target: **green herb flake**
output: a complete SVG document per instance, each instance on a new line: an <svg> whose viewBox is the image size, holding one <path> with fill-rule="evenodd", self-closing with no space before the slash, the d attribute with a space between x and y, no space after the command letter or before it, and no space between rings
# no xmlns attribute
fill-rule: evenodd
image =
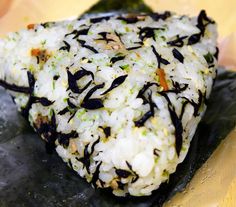
<svg viewBox="0 0 236 207"><path fill-rule="evenodd" d="M116 56L123 56L124 54L120 52L115 55Z"/></svg>
<svg viewBox="0 0 236 207"><path fill-rule="evenodd" d="M43 24L44 26L44 28L46 28L50 27L50 23L48 22Z"/></svg>
<svg viewBox="0 0 236 207"><path fill-rule="evenodd" d="M56 68L56 64L53 60L51 64L53 70L57 69Z"/></svg>
<svg viewBox="0 0 236 207"><path fill-rule="evenodd" d="M50 110L49 114L51 118L53 115L53 109L50 109Z"/></svg>
<svg viewBox="0 0 236 207"><path fill-rule="evenodd" d="M77 118L79 118L87 112L85 111L87 110L83 109L77 112Z"/></svg>
<svg viewBox="0 0 236 207"><path fill-rule="evenodd" d="M160 158L159 156L157 158L156 156L154 160L155 164L157 164Z"/></svg>
<svg viewBox="0 0 236 207"><path fill-rule="evenodd" d="M119 66L122 70L124 70L128 72L129 70L129 64L125 64L127 65Z"/></svg>
<svg viewBox="0 0 236 207"><path fill-rule="evenodd" d="M162 176L167 177L169 177L169 172L166 170L164 170L162 174Z"/></svg>
<svg viewBox="0 0 236 207"><path fill-rule="evenodd" d="M70 23L67 27L68 30L73 30L73 25L71 24Z"/></svg>
<svg viewBox="0 0 236 207"><path fill-rule="evenodd" d="M204 54L204 57L207 63L210 64L214 62L214 59L212 54L208 52L205 56Z"/></svg>
<svg viewBox="0 0 236 207"><path fill-rule="evenodd" d="M41 42L41 45L44 46L45 46L45 45L47 41L45 40Z"/></svg>
<svg viewBox="0 0 236 207"><path fill-rule="evenodd" d="M184 146L183 145L181 151L186 151L188 149Z"/></svg>
<svg viewBox="0 0 236 207"><path fill-rule="evenodd" d="M164 41L166 41L166 37L162 36L160 38Z"/></svg>
<svg viewBox="0 0 236 207"><path fill-rule="evenodd" d="M134 89L132 89L134 88L130 89L130 93L131 95L134 94Z"/></svg>
<svg viewBox="0 0 236 207"><path fill-rule="evenodd" d="M127 25L127 22L123 20L121 20L121 24L125 25L126 23Z"/></svg>
<svg viewBox="0 0 236 207"><path fill-rule="evenodd" d="M32 72L34 71L34 66L31 64L29 67L29 71Z"/></svg>
<svg viewBox="0 0 236 207"><path fill-rule="evenodd" d="M67 107L71 114L74 113L74 109L73 109L68 106L69 107Z"/></svg>
<svg viewBox="0 0 236 207"><path fill-rule="evenodd" d="M147 135L147 131L145 130L142 131L142 136L146 136Z"/></svg>
<svg viewBox="0 0 236 207"><path fill-rule="evenodd" d="M97 120L99 117L98 113L97 115L96 113L93 117L94 120Z"/></svg>
<svg viewBox="0 0 236 207"><path fill-rule="evenodd" d="M55 83L54 79L52 83L53 89L54 91L55 89Z"/></svg>
<svg viewBox="0 0 236 207"><path fill-rule="evenodd" d="M129 27L125 27L125 31L128 32L130 31Z"/></svg>

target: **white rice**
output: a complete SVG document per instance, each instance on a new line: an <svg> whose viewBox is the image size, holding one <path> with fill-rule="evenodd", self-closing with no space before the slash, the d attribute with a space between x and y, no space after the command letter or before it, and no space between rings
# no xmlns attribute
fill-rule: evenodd
<svg viewBox="0 0 236 207"><path fill-rule="evenodd" d="M136 196L150 195L152 191L158 188L160 184L167 181L170 174L175 172L177 165L183 161L188 151L190 142L195 132L197 126L206 108L206 100L209 96L216 73L216 44L217 33L215 24L206 18L202 20L205 29L202 34L200 40L193 44L189 42L192 35L201 33L196 17L180 16L166 12L166 17L156 19L152 16L143 14L137 17L139 21L132 23L127 23L125 19L121 20L116 15L92 24L89 18L53 23L46 25L35 25L31 28L10 34L0 41L0 79L10 84L29 87L27 71L35 77L34 91L30 96L46 98L52 102L45 107L40 102L32 104L28 117L31 124L49 144L55 141L57 154L66 162L81 176L96 187L106 188L111 187L115 195L122 196L129 194ZM82 88L91 80L91 84L81 94L74 92L69 88L68 71L73 75L83 68L91 72L77 81L78 87ZM104 106L97 109L86 109L81 106L87 94L95 85L106 84L93 93L90 99L99 99ZM137 95L147 82L159 84L148 88L144 95L147 100L151 95L151 103L155 106L153 115L139 125L135 121L140 120L146 112L150 111L150 104L144 102L143 98ZM10 91L20 111L25 107L29 99L29 94ZM46 135L39 129L42 124L50 125L53 115L56 121L56 128L52 138L50 133ZM173 122L173 117L171 109L180 120L183 130L180 135L182 142L178 147L176 141L177 126ZM107 90L115 79L127 75L123 83L104 95L100 95ZM156 70L164 71L168 90L164 89ZM169 64L161 63L159 68L153 47ZM173 46L169 42L185 36L182 46ZM90 28L87 34L74 38L76 34L66 35L75 31L79 31ZM153 31L154 36L139 34L141 28L162 28L161 29L149 29L150 35ZM57 114L68 106L68 98L75 108L69 107L69 111L62 115ZM174 57L173 52L174 47L184 58L183 62ZM170 91L174 89L173 83L178 83L182 89L178 94ZM74 132L74 137L68 137L61 141L61 134L67 134ZM125 56L117 62L111 63L111 57ZM101 32L107 32L106 38L111 40L96 40L103 38ZM86 47L80 44L84 44L95 49L97 53ZM111 132L107 137L104 132L104 128ZM71 45L69 49L62 48L67 43ZM138 46L141 48L130 50L126 49ZM197 113L194 114L194 105L197 105ZM42 61L42 53L48 57ZM86 42L78 44L78 39ZM200 93L204 98L199 100ZM183 108L182 118L179 117ZM206 61L212 59L211 63ZM91 73L94 77L93 81Z"/></svg>

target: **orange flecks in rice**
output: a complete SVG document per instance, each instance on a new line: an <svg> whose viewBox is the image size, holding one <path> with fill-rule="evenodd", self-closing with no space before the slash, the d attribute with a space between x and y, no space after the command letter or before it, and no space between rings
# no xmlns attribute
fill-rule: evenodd
<svg viewBox="0 0 236 207"><path fill-rule="evenodd" d="M38 56L40 53L40 49L31 49L31 56Z"/></svg>
<svg viewBox="0 0 236 207"><path fill-rule="evenodd" d="M31 56L36 57L37 57L38 61L38 63L42 63L43 61L43 63L47 62L47 61L51 56L51 55L47 50L43 49L36 48L32 48L31 51Z"/></svg>
<svg viewBox="0 0 236 207"><path fill-rule="evenodd" d="M157 76L158 74L160 85L163 87L163 91L167 91L169 89L168 86L165 76L165 71L162 69L158 68L156 71Z"/></svg>
<svg viewBox="0 0 236 207"><path fill-rule="evenodd" d="M27 27L28 30L34 29L35 25L36 24L28 24Z"/></svg>

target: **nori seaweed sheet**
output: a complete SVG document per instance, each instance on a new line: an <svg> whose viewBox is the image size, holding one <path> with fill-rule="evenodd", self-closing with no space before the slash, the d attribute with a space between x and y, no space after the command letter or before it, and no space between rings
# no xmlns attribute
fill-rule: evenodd
<svg viewBox="0 0 236 207"><path fill-rule="evenodd" d="M0 154L0 207L19 207L23 206L38 207L62 207L66 206L77 207L85 207L89 206L98 207L108 207L112 206L119 207L133 207L160 206L177 192L183 190L196 171L209 157L220 143L235 126L236 116L236 73L219 68L218 72L218 76L215 82L206 113L198 127L187 156L183 163L179 165L176 172L170 178L169 182L162 184L158 190L153 192L151 196L139 198L134 197L122 198L118 198L112 195L110 191L106 190L95 190L83 179L63 163L61 159L56 153L48 154L45 151L44 143L17 111L15 106L10 97L1 87L0 90ZM128 1L102 0L88 12L92 13L95 11L101 12L114 10L118 8L124 9L130 11L147 11L141 8L148 8L140 1ZM114 6L115 2L121 6ZM128 4L121 4L126 1Z"/></svg>
<svg viewBox="0 0 236 207"><path fill-rule="evenodd" d="M120 12L129 12L134 13L139 12L143 12L147 13L152 12L152 9L146 5L143 1L144 0L100 0L98 3L93 6L87 11L84 13L96 13L113 12L111 11Z"/></svg>

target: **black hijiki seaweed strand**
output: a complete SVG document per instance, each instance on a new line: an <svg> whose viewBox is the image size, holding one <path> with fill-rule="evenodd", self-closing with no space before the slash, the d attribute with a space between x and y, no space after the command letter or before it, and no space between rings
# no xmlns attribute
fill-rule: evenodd
<svg viewBox="0 0 236 207"><path fill-rule="evenodd" d="M92 180L89 182L96 188L97 187L96 183L99 179L100 181L101 183L101 180L99 178L100 168L100 167L102 163L103 162L99 162L99 163L96 167L95 171L92 176Z"/></svg>
<svg viewBox="0 0 236 207"><path fill-rule="evenodd" d="M139 120L135 121L134 122L136 127L140 127L144 125L144 124L150 117L154 116L154 110L155 106L157 108L156 104L152 102L151 96L152 94L150 93L147 99L144 95L144 93L152 86L158 86L156 87L160 86L156 83L152 83L148 82L148 83L143 86L143 87L139 92L137 96L137 98L141 98L143 101L143 105L148 104L149 104L150 108L150 110L143 115Z"/></svg>
<svg viewBox="0 0 236 207"><path fill-rule="evenodd" d="M14 84L10 84L3 80L0 80L0 86L4 87L5 89L10 90L16 92L28 94L31 94L33 92L35 80L33 74L31 72L27 71L27 74L29 87L22 86L18 86Z"/></svg>
<svg viewBox="0 0 236 207"><path fill-rule="evenodd" d="M25 107L23 108L22 106L21 111L21 115L22 113L23 117L27 118L25 119L28 120L29 113L29 109L30 110L33 103L32 98L34 90L35 83L35 79L33 74L29 71L27 71L27 74L29 87L30 91L29 89L29 99Z"/></svg>
<svg viewBox="0 0 236 207"><path fill-rule="evenodd" d="M105 127L99 126L99 129L100 127L103 131L107 139L111 134L111 127Z"/></svg>
<svg viewBox="0 0 236 207"><path fill-rule="evenodd" d="M73 74L68 70L67 69L68 83L69 87L67 88L69 89L74 93L80 94L89 87L92 82L94 79L94 74L90 71L88 71L83 68L81 68L83 69L78 71L74 74ZM78 84L77 83L80 79L84 77L85 76L91 76L92 80L87 83L83 88L79 88Z"/></svg>
<svg viewBox="0 0 236 207"><path fill-rule="evenodd" d="M154 21L165 20L170 17L171 17L171 12L170 11L166 11L163 13L154 13L150 14L150 16Z"/></svg>
<svg viewBox="0 0 236 207"><path fill-rule="evenodd" d="M140 127L144 126L145 122L151 117L153 117L155 112L154 109L158 107L156 105L152 100L152 93L150 93L148 97L148 103L150 107L149 111L146 112L139 120L135 121L134 122L136 127Z"/></svg>
<svg viewBox="0 0 236 207"><path fill-rule="evenodd" d="M172 83L173 89L170 89L164 92L169 93L173 93L178 94L184 91L188 88L189 84L181 84L181 85L177 82L172 80Z"/></svg>
<svg viewBox="0 0 236 207"><path fill-rule="evenodd" d="M106 16L94 18L91 18L90 21L92 24L98 23L103 21L104 20L108 20L113 16L109 15L111 16Z"/></svg>
<svg viewBox="0 0 236 207"><path fill-rule="evenodd" d="M179 62L183 63L184 61L184 57L175 47L172 51L173 55Z"/></svg>
<svg viewBox="0 0 236 207"><path fill-rule="evenodd" d="M200 41L202 33L201 35L201 33L198 33L191 35L188 39L187 45L192 45L198 43Z"/></svg>
<svg viewBox="0 0 236 207"><path fill-rule="evenodd" d="M198 16L197 21L197 25L196 25L200 30L201 32L199 33L203 36L205 32L205 29L208 24L214 24L215 22L209 18L207 17L206 12L205 10L201 10Z"/></svg>
<svg viewBox="0 0 236 207"><path fill-rule="evenodd" d="M151 97L150 93L148 99L146 98L144 94L151 86L156 86L156 87L160 86L156 83L152 83L148 82L148 83L143 86L143 87L139 92L137 96L137 98L141 98L143 100L143 104L145 104L149 103L150 105L150 111L146 112L138 121L135 121L135 126L139 127L143 126L146 121L151 117L154 116L154 108L157 107L152 101L150 95ZM169 93L175 93L177 94L187 89L188 88L188 84L183 84L183 86L182 86L177 82L172 81L173 89L166 91L162 92L166 94ZM166 96L168 97L167 94ZM172 113L173 115L173 112Z"/></svg>
<svg viewBox="0 0 236 207"><path fill-rule="evenodd" d="M89 31L90 27L85 29L79 30L74 30L70 33L66 34L65 37L72 35L74 35L73 38L74 39L78 38L80 35L87 35Z"/></svg>
<svg viewBox="0 0 236 207"><path fill-rule="evenodd" d="M86 109L93 110L99 109L104 107L102 99L98 98L92 98L94 99L89 99L85 101L82 102L81 107Z"/></svg>
<svg viewBox="0 0 236 207"><path fill-rule="evenodd" d="M49 100L45 97L39 97L31 96L31 101L34 103L39 103L44 106L48 106L52 105L55 101L51 101Z"/></svg>
<svg viewBox="0 0 236 207"><path fill-rule="evenodd" d="M81 104L81 107L86 109L95 110L101 108L103 108L104 107L103 102L101 98L90 98L93 94L93 93L99 89L103 88L105 85L105 83L103 83L95 86L91 89L90 89L84 98Z"/></svg>
<svg viewBox="0 0 236 207"><path fill-rule="evenodd" d="M64 46L63 46L58 50L67 50L65 51L70 52L70 49L71 47L69 43L65 41L62 42L66 45Z"/></svg>
<svg viewBox="0 0 236 207"><path fill-rule="evenodd" d="M124 45L124 43L121 37L122 35L116 31L114 31L115 35L119 38L120 42Z"/></svg>
<svg viewBox="0 0 236 207"><path fill-rule="evenodd" d="M59 79L61 77L59 75L55 75L54 77L53 75L53 80L55 81Z"/></svg>
<svg viewBox="0 0 236 207"><path fill-rule="evenodd" d="M112 83L110 87L104 92L100 95L106 95L104 94L108 93L115 88L116 88L120 85L123 84L128 76L129 75L122 75L124 76L120 76L115 79Z"/></svg>
<svg viewBox="0 0 236 207"><path fill-rule="evenodd" d="M156 83L154 82L149 82L145 84L140 90L137 96L137 98L141 98L143 100L143 104L147 104L148 102L147 98L144 96L144 94L150 87L155 85L156 87L160 86Z"/></svg>
<svg viewBox="0 0 236 207"><path fill-rule="evenodd" d="M90 158L94 151L95 145L99 143L100 139L99 137L93 144L92 143L90 154L88 150L89 144L86 145L84 149L84 153L83 157L79 158L76 157L77 160L83 164L83 165L86 169L89 174L90 174L90 168L89 170L90 164Z"/></svg>
<svg viewBox="0 0 236 207"><path fill-rule="evenodd" d="M38 134L44 138L46 142L45 144L46 152L50 154L52 154L52 153L55 148L55 142L57 138L56 126L56 122L55 113L53 110L52 113L51 120L47 123L42 123L39 128L34 125L34 127Z"/></svg>
<svg viewBox="0 0 236 207"><path fill-rule="evenodd" d="M53 24L54 26L56 22L47 22L39 24L44 28L48 28L52 26Z"/></svg>
<svg viewBox="0 0 236 207"><path fill-rule="evenodd" d="M37 132L42 136L43 136L46 141L45 148L46 146L46 150L48 153L52 153L55 147L55 141L57 136L56 127L56 122L55 113L53 110L52 113L51 119L49 123L42 123L38 129L35 125L34 127ZM34 89L35 83L35 79L33 75L30 71L27 71L28 80L29 88L29 99L25 107L22 107L21 110L22 115L28 120L29 112L29 111L34 103L39 103L43 105L44 106L48 106L54 103L55 102L51 101L44 97L37 97L33 96Z"/></svg>
<svg viewBox="0 0 236 207"><path fill-rule="evenodd" d="M112 57L110 60L111 63L113 64L118 61L126 59L125 58L125 56L115 56L116 57Z"/></svg>
<svg viewBox="0 0 236 207"><path fill-rule="evenodd" d="M133 177L131 181L131 183L135 183L139 178L139 176L133 169L131 164L127 161L126 162L126 163L129 169L132 173Z"/></svg>
<svg viewBox="0 0 236 207"><path fill-rule="evenodd" d="M104 129L103 127L104 134L105 134L107 138L111 135L111 127L105 127Z"/></svg>
<svg viewBox="0 0 236 207"><path fill-rule="evenodd" d="M161 68L161 64L167 65L171 63L170 62L163 58L162 57L156 50L156 49L152 44L151 48L152 46L152 50L154 54L156 57L158 65L158 68Z"/></svg>
<svg viewBox="0 0 236 207"><path fill-rule="evenodd" d="M67 108L69 107L65 107L65 108L58 112L58 115L63 115L71 111Z"/></svg>
<svg viewBox="0 0 236 207"><path fill-rule="evenodd" d="M193 106L194 110L194 114L192 115L196 116L194 117L199 116L199 110L201 106L204 101L204 96L202 92L200 91L202 90L198 90L198 101L197 103L192 100L187 99L186 97L182 97L185 101L186 99L186 102Z"/></svg>
<svg viewBox="0 0 236 207"><path fill-rule="evenodd" d="M146 27L142 27L144 28L140 28L139 35L139 39L143 42L145 38L154 38L152 39L156 40L155 37L155 30L164 30L164 28L158 28Z"/></svg>
<svg viewBox="0 0 236 207"><path fill-rule="evenodd" d="M91 51L96 54L99 53L95 48L91 46L86 44L86 41L78 39L77 38L78 43L82 46L80 47L83 47Z"/></svg>
<svg viewBox="0 0 236 207"><path fill-rule="evenodd" d="M194 114L193 114L195 117L199 115L199 110L204 100L205 94L203 96L203 93L199 90L198 89L199 98L198 96L198 101L196 104L194 101L190 100L185 97L182 97L185 101L182 106L181 112L179 117L176 113L175 110L175 109L170 100L167 94L168 92L169 91L157 92L161 95L166 99L168 104L168 108L172 122L175 128L175 135L176 141L175 146L178 157L181 150L183 141L183 131L182 120L185 109L187 105L188 104L192 105L194 109ZM187 84L185 84L184 88L187 88ZM170 90L169 92L171 92ZM179 89L179 86L178 87Z"/></svg>
<svg viewBox="0 0 236 207"><path fill-rule="evenodd" d="M30 93L30 88L28 87L22 86L18 86L14 84L10 84L3 80L0 80L0 86L4 87L5 89L10 90L16 92L28 94Z"/></svg>
<svg viewBox="0 0 236 207"><path fill-rule="evenodd" d="M75 110L69 118L67 122L68 123L73 119L76 113L76 112Z"/></svg>
<svg viewBox="0 0 236 207"><path fill-rule="evenodd" d="M92 155L95 149L95 146L99 143L100 139L99 137L92 145L91 147L91 151L90 154Z"/></svg>
<svg viewBox="0 0 236 207"><path fill-rule="evenodd" d="M69 145L69 139L73 138L77 138L78 137L78 133L75 131L71 131L70 133L64 134L66 133L61 133L61 132L57 134L57 137L59 144L63 146L64 147L68 147Z"/></svg>
<svg viewBox="0 0 236 207"><path fill-rule="evenodd" d="M218 60L219 53L219 49L220 48L216 47L216 51L214 55L214 57Z"/></svg>
<svg viewBox="0 0 236 207"><path fill-rule="evenodd" d="M78 107L73 103L71 102L69 98L68 97L67 102L68 106L72 109L76 109Z"/></svg>
<svg viewBox="0 0 236 207"><path fill-rule="evenodd" d="M189 36L185 36L179 37L181 36L177 35L176 39L171 41L168 41L167 44L171 46L179 47L183 47L184 45L184 40Z"/></svg>
<svg viewBox="0 0 236 207"><path fill-rule="evenodd" d="M105 85L105 83L101 83L103 84L96 85L88 91L88 92L84 98L84 101L90 100L89 99L93 94L93 93L99 89L102 89Z"/></svg>
<svg viewBox="0 0 236 207"><path fill-rule="evenodd" d="M128 171L123 169L116 169L115 171L117 175L121 178L128 178L131 174L132 173Z"/></svg>
<svg viewBox="0 0 236 207"><path fill-rule="evenodd" d="M160 151L156 148L154 148L153 153L155 156L159 157L160 156L159 153Z"/></svg>
<svg viewBox="0 0 236 207"><path fill-rule="evenodd" d="M76 157L77 160L83 164L83 165L86 169L89 174L90 174L90 168L89 170L90 164L90 155L88 151L88 148L89 144L87 144L84 149L84 154L82 158L78 158Z"/></svg>
<svg viewBox="0 0 236 207"><path fill-rule="evenodd" d="M135 47L126 48L126 50L131 51L131 50L135 50L143 47L141 46L133 46Z"/></svg>
<svg viewBox="0 0 236 207"><path fill-rule="evenodd" d="M214 64L213 64L214 62L214 55L213 55L209 52L205 55L204 56L204 57L206 61L208 64L209 69L212 65L213 65L214 68Z"/></svg>
<svg viewBox="0 0 236 207"><path fill-rule="evenodd" d="M178 37L174 40L166 43L172 46L178 47L182 47L184 44L184 39L188 38L187 43L187 45L191 45L195 44L199 42L202 36L204 36L205 30L207 25L210 24L214 24L215 22L211 20L211 19L207 17L206 12L203 10L202 10L199 15L197 21L198 22L196 26L197 27L199 28L200 32L198 33L193 34L188 37L188 36L179 37L179 35L176 36Z"/></svg>
<svg viewBox="0 0 236 207"><path fill-rule="evenodd" d="M215 22L211 20L211 19L207 17L205 10L201 10L200 14L198 15L197 24L196 26L199 28L200 32L201 33L197 33L190 36L188 40L188 45L192 45L198 43L200 40L203 35L204 37L205 30L207 25L210 24L214 24Z"/></svg>
<svg viewBox="0 0 236 207"><path fill-rule="evenodd" d="M183 138L183 129L182 122L180 118L176 113L175 109L170 100L168 96L165 92L157 92L165 98L168 104L168 108L172 122L175 128L175 144L176 152L179 157L181 149L182 148Z"/></svg>
<svg viewBox="0 0 236 207"><path fill-rule="evenodd" d="M97 33L102 37L100 38L94 39L97 40L105 41L107 43L116 41L114 39L108 38L107 37L108 34L112 34L108 32L99 32L101 33Z"/></svg>

